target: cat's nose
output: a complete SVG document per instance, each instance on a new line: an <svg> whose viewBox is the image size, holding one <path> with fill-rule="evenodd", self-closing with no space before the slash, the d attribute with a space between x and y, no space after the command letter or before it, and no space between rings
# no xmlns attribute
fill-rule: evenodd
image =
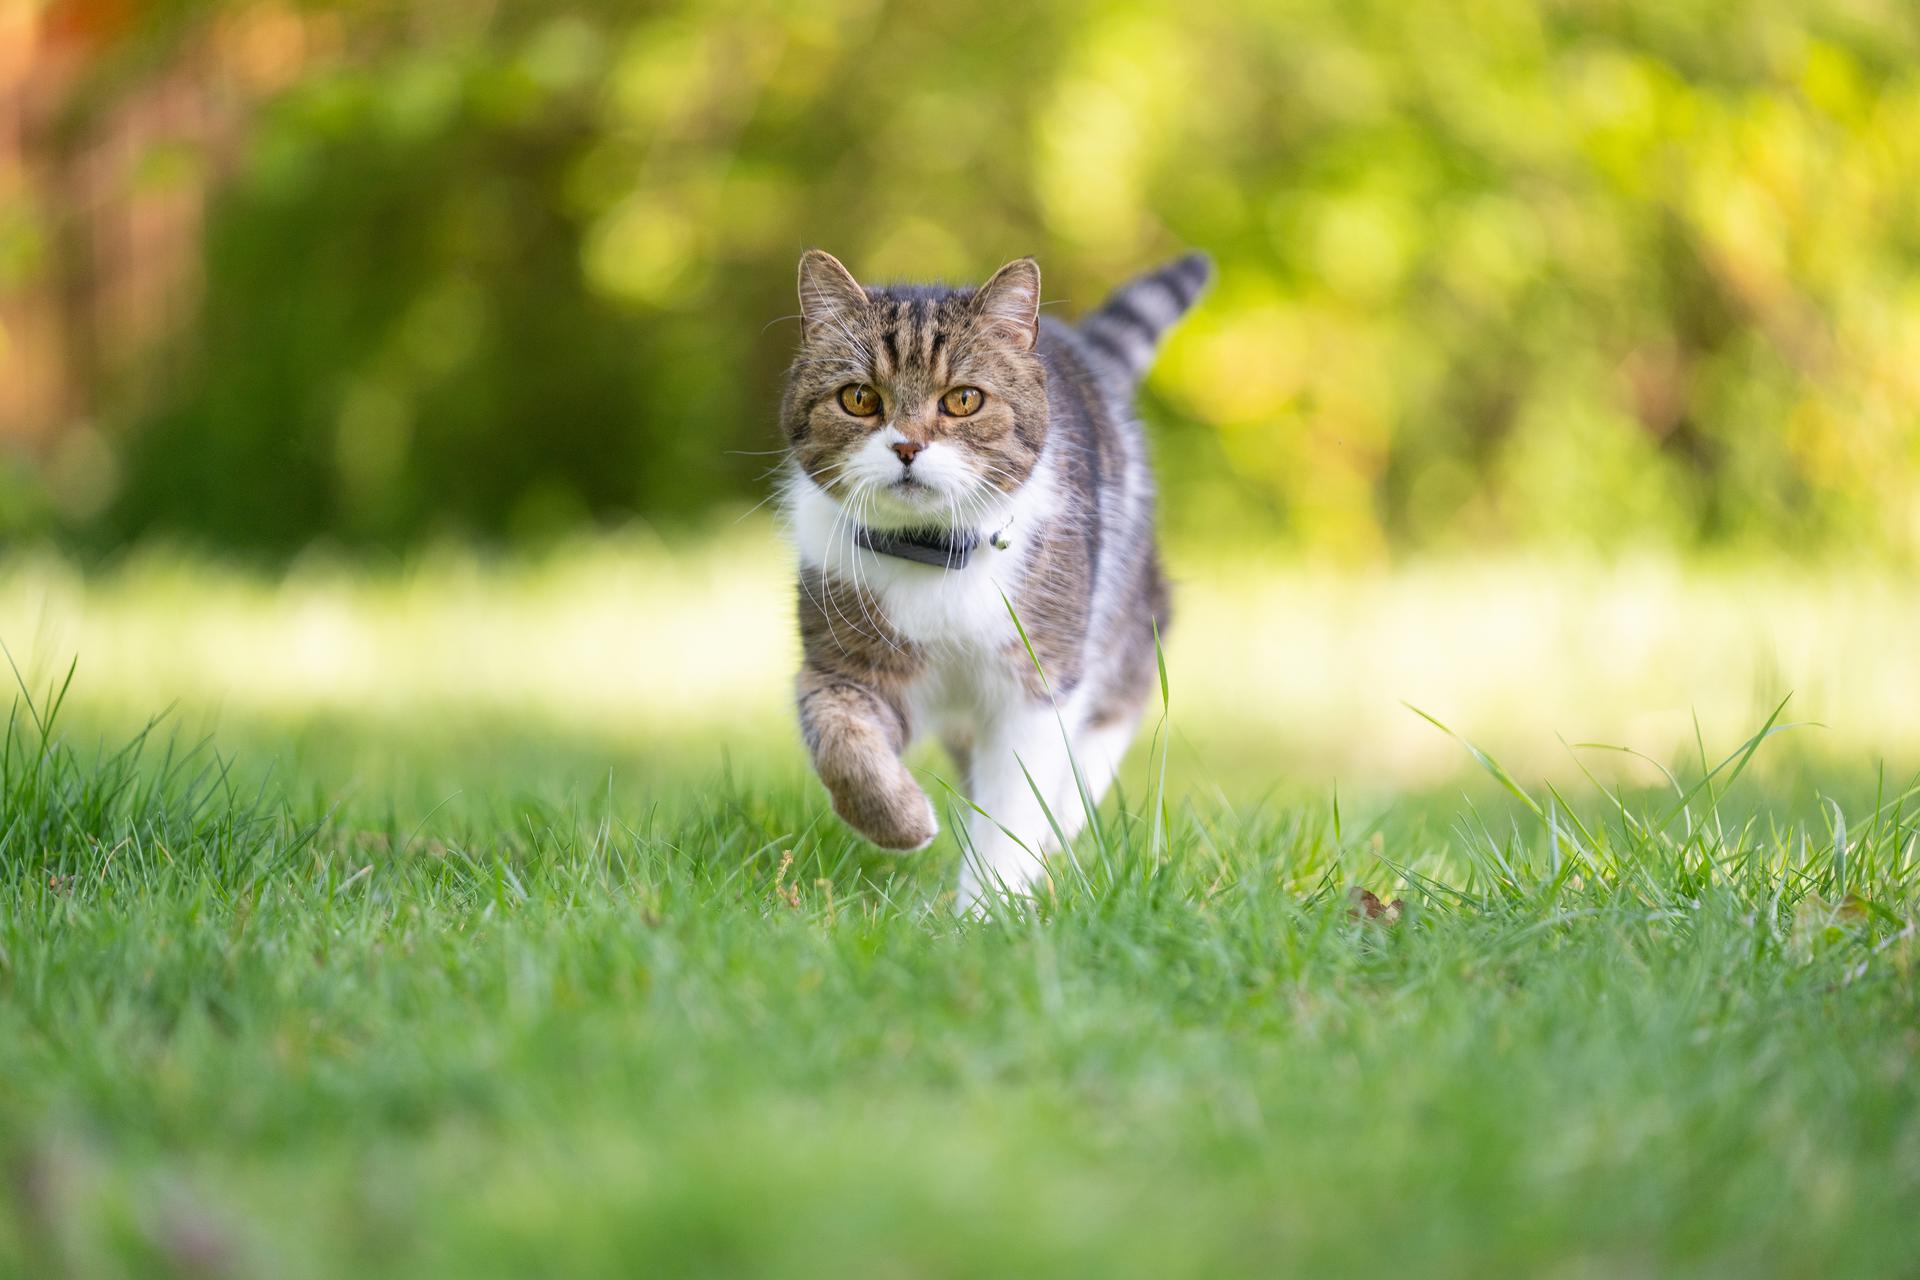
<svg viewBox="0 0 1920 1280"><path fill-rule="evenodd" d="M924 442L917 442L909 440L904 440L890 444L892 449L905 465L911 465L915 457L926 447Z"/></svg>

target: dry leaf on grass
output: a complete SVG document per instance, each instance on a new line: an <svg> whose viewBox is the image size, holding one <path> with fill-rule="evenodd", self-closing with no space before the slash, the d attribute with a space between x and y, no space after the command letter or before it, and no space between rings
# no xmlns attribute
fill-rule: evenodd
<svg viewBox="0 0 1920 1280"><path fill-rule="evenodd" d="M1404 910L1404 901L1398 898L1386 903L1371 891L1359 886L1354 886L1348 892L1349 916L1357 920L1377 920L1391 926L1399 921Z"/></svg>

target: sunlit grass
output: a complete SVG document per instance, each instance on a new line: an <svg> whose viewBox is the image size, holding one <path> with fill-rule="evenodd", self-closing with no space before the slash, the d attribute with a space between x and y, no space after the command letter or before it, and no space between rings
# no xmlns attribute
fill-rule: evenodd
<svg viewBox="0 0 1920 1280"><path fill-rule="evenodd" d="M1695 755L1696 723L1714 740L1741 733L1791 694L1787 719L1821 726L1798 735L1790 752L1819 761L1887 760L1895 770L1920 766L1920 674L1903 639L1920 633L1920 583L1890 569L1789 567L1767 562L1704 564L1654 557L1613 562L1509 557L1344 571L1196 549L1175 553L1176 619L1167 640L1170 677L1180 691L1173 785L1201 776L1253 787L1284 779L1389 786L1430 783L1458 772L1463 757L1404 706L1411 702L1469 733L1514 765L1564 778L1634 767L1628 757L1570 753L1566 743L1599 742L1632 748L1662 762ZM595 742L617 753L670 755L686 743L723 743L734 758L797 759L788 703L797 647L786 555L768 525L750 522L717 539L672 546L638 536L569 545L540 560L501 563L453 551L375 570L314 560L281 579L153 552L89 578L55 559L13 557L0 572L0 633L26 671L43 676L81 658L73 715L112 724L172 705L178 723L272 734L321 721L376 739L526 737ZM704 747L690 758L705 769L718 755Z"/></svg>
<svg viewBox="0 0 1920 1280"><path fill-rule="evenodd" d="M37 1275L981 1274L1887 1274L1913 1257L1920 1160L1913 919L1920 895L1913 792L1861 775L1845 806L1751 789L1765 729L1654 794L1549 790L1488 760L1519 793L1505 802L1239 804L1189 797L1157 833L1149 816L1122 809L1055 865L1052 892L1034 909L963 922L943 908L949 860L880 858L828 820L812 792L763 778L678 781L638 805L535 766L497 803L383 809L379 781L334 807L246 780L209 748L68 745L49 699L18 709L0 748L0 1155L18 1192L0 1213L0 1270ZM1348 891L1365 884L1406 902L1395 922L1355 919Z"/></svg>
<svg viewBox="0 0 1920 1280"><path fill-rule="evenodd" d="M952 840L908 859L878 854L831 818L788 726L789 589L764 528L685 548L621 539L509 564L452 553L378 571L308 563L283 580L156 554L86 577L52 559L13 558L0 582L0 631L31 689L0 744L0 1164L15 1193L0 1214L0 1273L55 1274L766 1274L1875 1274L1903 1268L1919 1243L1920 1125L1914 919L1920 903L1913 674L1904 660L1920 589L1876 572L1512 560L1348 573L1187 555L1164 681L1173 709L1035 907L964 922L951 913ZM1389 921L1354 918L1358 887L1406 904ZM954 828L958 807L931 752L920 761ZM124 728L173 703L171 714L129 747Z"/></svg>

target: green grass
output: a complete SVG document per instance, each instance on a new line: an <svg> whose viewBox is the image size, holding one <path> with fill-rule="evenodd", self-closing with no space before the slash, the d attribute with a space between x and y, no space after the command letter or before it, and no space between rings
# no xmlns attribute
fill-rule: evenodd
<svg viewBox="0 0 1920 1280"><path fill-rule="evenodd" d="M595 787L569 762L528 759L513 785L424 796L170 746L160 732L119 751L64 737L45 700L17 708L0 757L0 1270L25 1275L993 1274L1856 1275L1908 1271L1920 1241L1920 1008L1913 992L1916 819L1903 788L1864 772L1825 796L1803 786L1750 794L1741 751L1706 782L1698 765L1667 792L1400 797L1392 806L1289 796L1249 807L1189 798L1156 834L1150 801L1112 807L1039 909L966 924L941 909L952 847L903 862L872 855L832 822L797 768ZM1360 883L1407 901L1397 925L1354 921L1346 892Z"/></svg>
<svg viewBox="0 0 1920 1280"><path fill-rule="evenodd" d="M124 732L163 706L186 733L217 725L221 742L250 761L299 743L324 765L358 755L366 785L384 790L447 737L465 739L453 785L471 790L477 766L528 764L542 778L563 771L516 745L537 736L562 756L612 755L640 765L701 753L722 734L742 766L791 761L790 687L799 658L789 553L759 516L717 535L666 542L634 532L566 543L536 557L498 558L454 546L376 565L315 555L278 574L148 545L90 569L46 552L0 547L0 634L37 687L81 655L71 712ZM1666 761L1693 749L1695 718L1728 735L1760 722L1789 691L1795 717L1825 726L1795 739L1794 752L1841 769L1884 757L1901 770L1920 768L1920 668L1892 638L1920 633L1920 577L1871 560L1819 565L1646 556L1504 555L1353 567L1306 564L1259 543L1170 547L1177 608L1165 655L1178 706L1174 788L1202 778L1239 797L1285 780L1391 791L1428 787L1457 773L1464 755L1402 706L1409 701L1463 727L1510 767L1533 779L1580 780L1560 740L1626 743Z"/></svg>

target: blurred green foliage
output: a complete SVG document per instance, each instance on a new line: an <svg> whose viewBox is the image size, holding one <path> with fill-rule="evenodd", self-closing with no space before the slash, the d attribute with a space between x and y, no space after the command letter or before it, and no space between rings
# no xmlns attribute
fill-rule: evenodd
<svg viewBox="0 0 1920 1280"><path fill-rule="evenodd" d="M1037 253L1061 313L1079 313L1121 277L1187 245L1209 248L1222 268L1216 292L1170 346L1149 390L1172 524L1186 532L1251 534L1341 556L1501 541L1920 551L1920 15L1910 0L1236 0L1199 6L1080 2L970 6L842 0L799 6L740 0L644 6L411 3L290 11L333 32L326 52L257 104L204 230L205 292L159 395L109 418L122 480L104 527L117 537L166 528L237 546L293 548L317 536L388 545L441 533L522 540L589 519L682 521L761 497L779 376L792 347L792 262L806 245L830 246L862 275L976 279L1014 254ZM178 49L241 7L195 6L139 38Z"/></svg>

